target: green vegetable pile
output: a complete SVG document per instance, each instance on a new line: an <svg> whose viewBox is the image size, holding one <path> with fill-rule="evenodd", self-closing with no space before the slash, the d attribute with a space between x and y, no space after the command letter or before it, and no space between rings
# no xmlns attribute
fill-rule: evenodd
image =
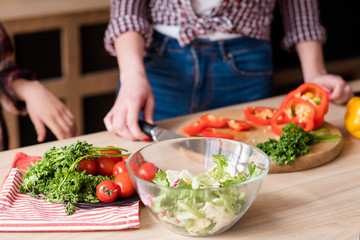
<svg viewBox="0 0 360 240"><path fill-rule="evenodd" d="M282 129L283 133L278 140L271 138L266 141L267 142L259 143L256 146L268 155L278 165L286 164L288 165L294 162L296 158L309 152L311 145L320 142L340 141L341 136L332 134L323 134L319 135L320 133L328 131L328 129L324 128L312 132L304 130L300 125L296 127L295 123L290 123Z"/></svg>
<svg viewBox="0 0 360 240"><path fill-rule="evenodd" d="M260 175L264 171L251 161L248 165L247 171L231 175L230 172L234 172L234 166L228 166L226 156L217 153L213 158L215 166L204 173L194 176L187 170L178 171L174 170L158 171L153 180L154 183L170 188L162 188L158 194L153 195L149 195L147 199L151 199L150 208L162 221L179 231L197 236L201 236L214 233L228 226L238 216L248 208L249 202L246 196L246 191L253 191L251 185L247 186L221 187L247 181ZM210 188L212 190L205 190Z"/></svg>
<svg viewBox="0 0 360 240"><path fill-rule="evenodd" d="M73 144L59 148L54 147L45 152L41 160L36 161L34 165L28 167L28 171L23 178L23 183L20 187L20 193L29 193L30 196L39 197L40 192L45 195L42 199L47 199L52 202L57 202L66 203L66 214L71 215L77 208L72 204L81 202L94 203L100 202L96 195L96 187L101 181L111 179L111 177L88 174L84 171L80 173L75 170L79 167L78 162L85 158L90 159L95 159L100 156L109 157L111 156L116 157L125 156L129 154L122 154L100 153L100 151L114 150L128 152L124 149L115 147L95 147L85 141L81 142L79 141Z"/></svg>

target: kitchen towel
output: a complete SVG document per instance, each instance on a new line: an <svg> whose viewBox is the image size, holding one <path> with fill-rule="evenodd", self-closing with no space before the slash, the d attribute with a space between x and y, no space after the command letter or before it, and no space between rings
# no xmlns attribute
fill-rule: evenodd
<svg viewBox="0 0 360 240"><path fill-rule="evenodd" d="M65 206L61 203L51 203L48 201L31 197L27 194L22 194L18 191L22 183L23 175L22 171L17 168L26 169L28 165L40 158L39 156L29 156L23 153L17 152L8 173L2 184L0 192L0 231L7 232L25 232L58 231L93 231L116 230L135 228L140 228L139 214L140 212L140 200L136 200L122 203L116 206L110 206L98 208L84 209L79 208L76 212L69 216L65 214Z"/></svg>

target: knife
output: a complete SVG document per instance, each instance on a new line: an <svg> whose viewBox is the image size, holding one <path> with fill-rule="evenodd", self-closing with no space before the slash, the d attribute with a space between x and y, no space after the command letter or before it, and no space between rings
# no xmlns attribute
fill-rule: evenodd
<svg viewBox="0 0 360 240"><path fill-rule="evenodd" d="M169 139L180 138L184 138L184 136L180 135L168 130L163 128L156 125L151 124L142 120L141 119L138 123L142 131L154 141L158 142L161 141Z"/></svg>

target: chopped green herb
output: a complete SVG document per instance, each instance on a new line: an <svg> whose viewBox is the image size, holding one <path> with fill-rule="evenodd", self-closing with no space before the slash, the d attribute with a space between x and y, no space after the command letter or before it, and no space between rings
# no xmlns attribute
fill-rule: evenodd
<svg viewBox="0 0 360 240"><path fill-rule="evenodd" d="M312 132L306 131L300 126L296 126L295 123L290 123L282 129L283 133L278 140L271 138L266 141L267 142L259 143L256 146L270 156L273 161L278 165L286 164L288 165L294 162L296 158L309 152L311 145L319 142L323 142L340 141L341 136L332 134L323 134L319 135L319 133L324 132L329 130L325 128Z"/></svg>

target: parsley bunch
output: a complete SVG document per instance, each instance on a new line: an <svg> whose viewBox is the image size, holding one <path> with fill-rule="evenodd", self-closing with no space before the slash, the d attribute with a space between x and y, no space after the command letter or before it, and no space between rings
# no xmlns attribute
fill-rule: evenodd
<svg viewBox="0 0 360 240"><path fill-rule="evenodd" d="M266 141L267 142L259 143L256 146L270 156L273 161L278 165L286 164L288 165L294 162L296 158L309 152L309 150L311 145L315 143L322 142L336 141L340 141L341 136L332 134L318 134L328 130L324 128L313 132L306 131L300 126L296 126L295 123L290 123L282 129L283 133L280 137L279 141L275 139L271 138Z"/></svg>
<svg viewBox="0 0 360 240"><path fill-rule="evenodd" d="M45 152L41 160L36 161L34 165L28 167L28 171L23 178L23 183L20 187L20 193L29 193L30 196L37 197L42 193L52 202L56 202L67 203L66 208L66 214L71 215L77 208L72 204L82 202L95 203L100 201L96 195L96 187L101 181L111 179L111 177L98 175L96 176L89 174L84 171L80 173L75 170L79 167L78 162L85 158L90 159L95 159L100 156L109 157L109 156L118 157L128 155L126 154L100 153L100 151L113 150L127 152L125 149L114 147L95 147L85 141L81 142L79 141L73 144L59 148L54 147Z"/></svg>

